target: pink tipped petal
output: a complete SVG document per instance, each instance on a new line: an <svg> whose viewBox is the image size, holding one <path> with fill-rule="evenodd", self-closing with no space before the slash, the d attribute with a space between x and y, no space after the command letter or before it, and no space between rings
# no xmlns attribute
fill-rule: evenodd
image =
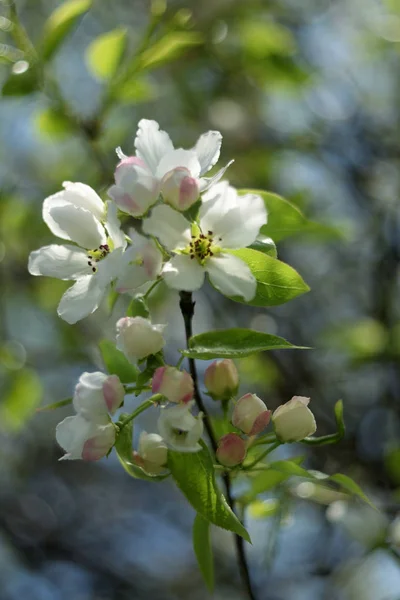
<svg viewBox="0 0 400 600"><path fill-rule="evenodd" d="M104 427L102 432L97 436L86 441L83 447L82 454L82 459L86 461L96 461L107 455L115 442L115 428L111 424Z"/></svg>
<svg viewBox="0 0 400 600"><path fill-rule="evenodd" d="M152 390L153 394L157 393L160 391L161 387L167 367L161 367L157 368L153 376L152 383Z"/></svg>
<svg viewBox="0 0 400 600"><path fill-rule="evenodd" d="M236 433L229 433L220 438L218 444L218 448L216 454L218 461L222 464L226 466L232 467L242 463L246 455L246 444Z"/></svg>
<svg viewBox="0 0 400 600"><path fill-rule="evenodd" d="M270 421L271 417L271 411L267 410L259 415L258 416L255 420L252 428L249 433L251 436L259 434L262 431L267 427Z"/></svg>
<svg viewBox="0 0 400 600"><path fill-rule="evenodd" d="M144 160L136 156L126 156L128 157L123 157L119 164L117 165L117 169L122 166L131 165L136 165L144 169L149 169L144 161Z"/></svg>
<svg viewBox="0 0 400 600"><path fill-rule="evenodd" d="M107 407L110 414L114 414L116 410L120 407L124 399L124 388L119 378L115 375L110 375L107 379L103 384L103 390L104 398Z"/></svg>

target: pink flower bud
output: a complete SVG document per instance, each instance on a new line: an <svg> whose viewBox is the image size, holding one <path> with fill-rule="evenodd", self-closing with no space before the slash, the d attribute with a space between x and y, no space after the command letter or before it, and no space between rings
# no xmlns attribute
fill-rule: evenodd
<svg viewBox="0 0 400 600"><path fill-rule="evenodd" d="M156 353L162 349L165 343L162 333L165 326L161 325L153 325L150 320L142 317L123 317L117 323L117 330L116 345L119 350L121 350L130 361L134 362Z"/></svg>
<svg viewBox="0 0 400 600"><path fill-rule="evenodd" d="M155 433L149 434L146 432L142 432L139 439L139 451L133 453L133 459L136 464L145 470L148 474L158 474L165 470L165 466L167 462L168 452L167 446L162 437Z"/></svg>
<svg viewBox="0 0 400 600"><path fill-rule="evenodd" d="M67 418L57 425L56 432L56 438L58 443L67 453L59 460L69 460L82 459L86 461L94 461L106 456L114 444L116 436L116 432L114 424L109 421L109 416L105 417L98 422L94 421L88 421L81 413Z"/></svg>
<svg viewBox="0 0 400 600"><path fill-rule="evenodd" d="M232 417L232 424L248 435L255 435L261 432L269 423L271 415L271 411L269 411L262 400L257 395L248 393L239 399L235 406Z"/></svg>
<svg viewBox="0 0 400 600"><path fill-rule="evenodd" d="M117 375L107 375L101 372L95 372L91 373L85 372L80 377L75 389L73 401L75 410L85 416L89 421L99 416L104 416L108 413L113 414L121 405L123 401L125 392L122 384Z"/></svg>
<svg viewBox="0 0 400 600"><path fill-rule="evenodd" d="M204 378L205 385L210 395L215 399L229 400L237 391L239 384L239 376L235 365L232 360L228 359L218 361L214 361L206 370Z"/></svg>
<svg viewBox="0 0 400 600"><path fill-rule="evenodd" d="M177 167L166 174L163 179L161 189L164 200L179 211L186 211L190 206L196 202L199 197L199 187L198 180L192 177L189 170L183 167Z"/></svg>
<svg viewBox="0 0 400 600"><path fill-rule="evenodd" d="M242 463L246 455L246 445L244 440L238 435L234 433L229 433L220 438L218 444L218 448L216 454L218 461L225 466L232 467Z"/></svg>
<svg viewBox="0 0 400 600"><path fill-rule="evenodd" d="M316 432L316 422L313 414L308 407L310 399L305 397L294 396L291 400L280 406L273 412L272 419L276 434L279 440L283 442L291 442L300 441L306 437Z"/></svg>
<svg viewBox="0 0 400 600"><path fill-rule="evenodd" d="M190 375L185 371L181 371L174 367L166 366L157 368L152 379L152 392L162 394L171 402L187 404L192 399L194 391L193 381Z"/></svg>

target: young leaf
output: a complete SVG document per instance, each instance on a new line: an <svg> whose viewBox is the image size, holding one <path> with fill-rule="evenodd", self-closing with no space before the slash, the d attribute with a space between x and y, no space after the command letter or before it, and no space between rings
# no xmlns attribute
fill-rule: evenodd
<svg viewBox="0 0 400 600"><path fill-rule="evenodd" d="M41 52L44 60L49 60L68 34L78 22L79 18L83 16L91 7L92 0L68 0L55 9L46 22L44 26Z"/></svg>
<svg viewBox="0 0 400 600"><path fill-rule="evenodd" d="M277 461L270 464L271 469L279 472L284 473L289 476L298 476L309 479L315 479L315 476L295 462L290 460L280 460L282 461Z"/></svg>
<svg viewBox="0 0 400 600"><path fill-rule="evenodd" d="M142 54L140 61L140 68L141 70L159 67L166 63L171 62L186 52L188 48L201 44L203 42L203 38L201 34L197 32L183 31L174 31L167 34Z"/></svg>
<svg viewBox="0 0 400 600"><path fill-rule="evenodd" d="M57 402L46 405L37 409L36 408L37 412L50 411L60 408L67 405L72 404L73 399L72 398L68 398Z"/></svg>
<svg viewBox="0 0 400 600"><path fill-rule="evenodd" d="M301 349L302 347L294 346L283 338L273 335L242 328L234 328L225 330L216 330L199 334L190 338L188 350L181 350L182 354L187 357L205 360L216 358L242 358L255 353L269 350L290 349Z"/></svg>
<svg viewBox="0 0 400 600"><path fill-rule="evenodd" d="M261 236L250 246L248 247L268 255L273 258L277 258L277 251L276 246L273 240L266 236Z"/></svg>
<svg viewBox="0 0 400 600"><path fill-rule="evenodd" d="M136 295L132 300L127 310L127 316L134 317L139 316L145 318L149 318L150 314L146 301L143 295Z"/></svg>
<svg viewBox="0 0 400 600"><path fill-rule="evenodd" d="M270 306L283 304L310 290L309 286L305 283L301 276L290 266L274 258L263 253L249 248L237 250L230 250L229 252L244 261L249 267L257 282L256 296L249 302L245 302L242 297L232 297L233 300L254 306Z"/></svg>
<svg viewBox="0 0 400 600"><path fill-rule="evenodd" d="M201 451L193 453L180 453L173 451L169 452L168 466L176 483L194 509L205 519L218 526L233 532L250 542L249 534L228 505L222 493L216 483L212 459L207 448L203 442Z"/></svg>
<svg viewBox="0 0 400 600"><path fill-rule="evenodd" d="M135 478L151 481L160 481L166 478L169 474L161 475L153 475L147 474L138 466L133 461L133 421L131 421L123 427L118 434L116 439L115 448L118 457L123 467L128 474ZM127 414L120 414L120 421L122 421L130 415Z"/></svg>
<svg viewBox="0 0 400 600"><path fill-rule="evenodd" d="M339 473L338 473L329 477L330 480L335 482L341 487L348 492L359 497L373 508L376 509L376 508L362 490L359 485L354 482L349 476Z"/></svg>
<svg viewBox="0 0 400 600"><path fill-rule="evenodd" d="M194 521L193 528L193 546L199 567L205 582L209 591L212 592L214 588L214 571L213 556L210 533L210 522L205 519L199 514L197 514Z"/></svg>
<svg viewBox="0 0 400 600"><path fill-rule="evenodd" d="M99 346L104 363L109 373L117 375L120 379L122 383L132 383L136 381L138 372L135 366L130 363L123 353L118 350L113 342L105 339L100 342Z"/></svg>
<svg viewBox="0 0 400 600"><path fill-rule="evenodd" d="M127 30L124 28L118 28L99 36L95 40L91 42L86 51L85 57L87 66L90 71L97 79L104 80L111 79L116 73L121 62L125 50L127 39Z"/></svg>

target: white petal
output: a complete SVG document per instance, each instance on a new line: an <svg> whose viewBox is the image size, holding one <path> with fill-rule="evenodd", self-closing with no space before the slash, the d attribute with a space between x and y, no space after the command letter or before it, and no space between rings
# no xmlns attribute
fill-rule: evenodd
<svg viewBox="0 0 400 600"><path fill-rule="evenodd" d="M227 296L242 296L246 302L253 299L255 295L257 283L247 264L237 257L229 254L221 254L218 256L208 259L205 268L209 275L212 284L223 294Z"/></svg>
<svg viewBox="0 0 400 600"><path fill-rule="evenodd" d="M77 415L68 417L58 424L56 428L56 439L58 443L67 453L63 458L72 460L81 458L84 444L87 438L88 431L90 427L90 423L80 416Z"/></svg>
<svg viewBox="0 0 400 600"><path fill-rule="evenodd" d="M82 373L76 386L73 398L73 405L76 411L89 420L100 424L105 424L109 421L108 414L108 408L104 397L103 386L109 376L99 371L90 373L86 372Z"/></svg>
<svg viewBox="0 0 400 600"><path fill-rule="evenodd" d="M203 174L210 170L216 163L219 157L222 140L222 136L220 132L216 131L209 131L199 137L194 148L201 166L201 174Z"/></svg>
<svg viewBox="0 0 400 600"><path fill-rule="evenodd" d="M176 255L168 262L164 266L162 274L166 283L170 288L178 290L191 291L199 289L203 284L205 272L203 267L198 263L196 259L192 259L187 255Z"/></svg>
<svg viewBox="0 0 400 600"><path fill-rule="evenodd" d="M234 161L235 160L231 160L221 169L214 175L212 177L208 178L201 178L200 181L200 191L202 192L207 191L210 187L214 185L222 178L226 171L229 167Z"/></svg>
<svg viewBox="0 0 400 600"><path fill-rule="evenodd" d="M105 224L108 234L114 244L114 248L119 248L117 247L125 248L127 244L124 232L121 229L121 225L119 220L117 216L117 206L113 202L107 201L107 220Z"/></svg>
<svg viewBox="0 0 400 600"><path fill-rule="evenodd" d="M78 207L88 210L100 221L104 220L105 212L105 207L104 203L95 191L89 186L85 184L77 182L69 182L67 181L62 183L66 191L62 192L64 200L73 204Z"/></svg>
<svg viewBox="0 0 400 600"><path fill-rule="evenodd" d="M88 249L94 249L106 243L106 235L103 227L96 217L89 211L85 209L77 207L69 202L53 197L53 200L46 199L43 205L43 218L53 233L59 237L76 242L79 245Z"/></svg>
<svg viewBox="0 0 400 600"><path fill-rule="evenodd" d="M31 275L37 275L48 276L66 280L75 279L83 275L91 273L91 268L88 264L88 257L86 251L71 245L49 245L32 252L29 257L28 269Z"/></svg>
<svg viewBox="0 0 400 600"><path fill-rule="evenodd" d="M168 134L164 131L159 129L159 125L156 121L143 119L139 122L137 132L134 144L136 149L136 153L139 158L143 159L154 175L158 165L162 157L173 150L173 145Z"/></svg>
<svg viewBox="0 0 400 600"><path fill-rule="evenodd" d="M217 196L223 195L226 193L229 186L229 181L220 181L214 184L208 188L206 192L202 194L202 201L205 202L213 199Z"/></svg>
<svg viewBox="0 0 400 600"><path fill-rule="evenodd" d="M253 243L257 236L261 227L267 222L267 215L264 203L261 197L256 195L250 194L243 196L239 196L233 187L229 186L222 193L213 199L206 202L201 206L199 214L200 224L203 231L211 230L218 244L223 247L233 249L246 247Z"/></svg>
<svg viewBox="0 0 400 600"><path fill-rule="evenodd" d="M170 171L176 168L181 167L185 168L190 172L191 176L195 178L199 177L201 168L196 152L192 150L176 149L165 155L161 160L157 168L156 175L160 180Z"/></svg>
<svg viewBox="0 0 400 600"><path fill-rule="evenodd" d="M142 160L132 156L132 160L127 159L119 164L115 172L116 185L112 186L108 191L109 196L114 200L121 210L133 216L141 216L154 204L158 197L159 193L159 185L158 181L151 173L143 163L143 166L137 163ZM131 161L135 158L135 162Z"/></svg>
<svg viewBox="0 0 400 600"><path fill-rule="evenodd" d="M132 236L132 245L123 253L123 265L118 279L116 285L116 290L120 293L125 293L136 289L145 283L156 278L160 274L162 265L162 255L154 241L138 234L135 231Z"/></svg>
<svg viewBox="0 0 400 600"><path fill-rule="evenodd" d="M164 246L169 250L173 250L186 247L190 243L191 237L190 223L177 211L165 205L158 205L152 211L151 216L143 221L143 230L146 234L156 236Z"/></svg>
<svg viewBox="0 0 400 600"><path fill-rule="evenodd" d="M75 281L77 282L67 290L61 299L58 308L58 315L70 324L73 324L87 316L96 310L104 295L105 289L97 284L95 276L87 275Z"/></svg>
<svg viewBox="0 0 400 600"><path fill-rule="evenodd" d="M93 276L97 285L104 288L110 284L115 279L119 276L123 268L123 250L121 247L115 249L99 262L97 264L97 272Z"/></svg>

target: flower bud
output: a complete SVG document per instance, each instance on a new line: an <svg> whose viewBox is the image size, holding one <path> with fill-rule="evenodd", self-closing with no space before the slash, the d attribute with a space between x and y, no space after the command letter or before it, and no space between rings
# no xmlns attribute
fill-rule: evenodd
<svg viewBox="0 0 400 600"><path fill-rule="evenodd" d="M152 394L159 393L165 396L170 402L187 404L193 397L194 387L192 377L185 371L181 371L174 367L167 366L157 368L152 379Z"/></svg>
<svg viewBox="0 0 400 600"><path fill-rule="evenodd" d="M261 432L269 423L271 415L271 411L269 411L262 400L257 395L248 393L239 399L235 406L232 417L232 424L248 435L255 435Z"/></svg>
<svg viewBox="0 0 400 600"><path fill-rule="evenodd" d="M68 417L56 426L56 440L67 453L59 460L69 460L82 459L86 461L95 461L107 455L115 443L116 431L114 425L110 422L101 423L90 421L80 414L74 416Z"/></svg>
<svg viewBox="0 0 400 600"><path fill-rule="evenodd" d="M204 379L205 385L209 393L213 399L229 400L237 392L239 384L239 376L235 365L232 360L228 359L217 361L215 361L206 369Z"/></svg>
<svg viewBox="0 0 400 600"><path fill-rule="evenodd" d="M73 402L75 410L89 420L95 420L97 417L107 415L107 413L114 414L116 410L120 407L123 401L125 392L122 384L117 375L107 375L101 372L90 373L86 372L80 376L78 383L75 388Z"/></svg>
<svg viewBox="0 0 400 600"><path fill-rule="evenodd" d="M203 432L203 428L202 413L195 417L189 412L193 404L193 400L187 404L180 404L171 408L166 408L162 409L158 422L158 428L162 436L168 445L173 449L182 452L196 452L201 450L201 446L198 442Z"/></svg>
<svg viewBox="0 0 400 600"><path fill-rule="evenodd" d="M311 399L304 397L294 396L291 400L280 406L273 412L272 419L276 434L279 440L283 442L291 442L300 441L306 437L316 432L316 422L313 414L307 406Z"/></svg>
<svg viewBox="0 0 400 600"><path fill-rule="evenodd" d="M242 463L246 455L246 445L244 440L238 435L234 433L229 433L220 438L218 443L218 447L216 454L218 461L225 466L232 467Z"/></svg>
<svg viewBox="0 0 400 600"><path fill-rule="evenodd" d="M189 170L183 167L177 167L166 174L163 179L161 189L163 195L164 201L180 211L186 211L191 205L195 203L199 197L199 187L198 180L192 177Z"/></svg>
<svg viewBox="0 0 400 600"><path fill-rule="evenodd" d="M148 434L147 432L142 432L140 435L138 452L133 452L133 458L135 463L142 468L149 474L158 474L166 469L164 469L167 462L168 451L167 446L162 437L155 433Z"/></svg>
<svg viewBox="0 0 400 600"><path fill-rule="evenodd" d="M161 350L165 343L162 333L164 329L165 325L153 325L150 320L140 317L126 317L121 319L117 323L117 331L116 344L117 348L123 352L128 359L132 362L142 359Z"/></svg>

